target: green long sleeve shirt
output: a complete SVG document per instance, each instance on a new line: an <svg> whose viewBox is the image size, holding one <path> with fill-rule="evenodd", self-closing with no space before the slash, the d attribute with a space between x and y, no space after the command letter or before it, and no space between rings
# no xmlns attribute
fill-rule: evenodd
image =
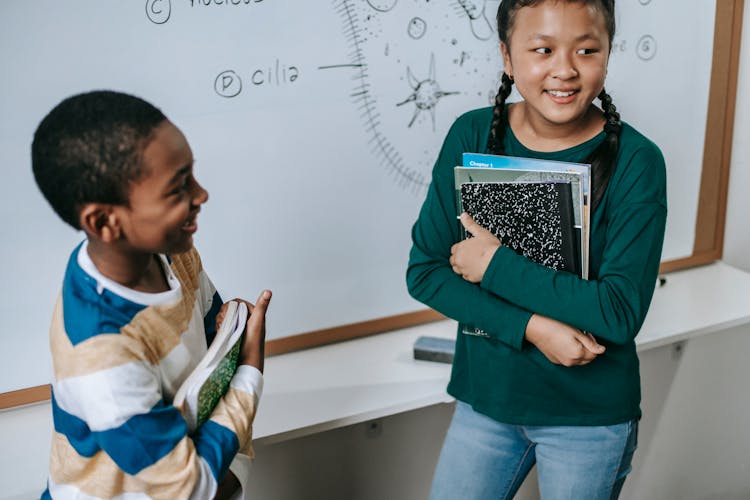
<svg viewBox="0 0 750 500"><path fill-rule="evenodd" d="M591 215L589 280L541 266L503 246L496 252L479 285L468 282L452 271L449 261L451 246L461 240L454 190L454 166L461 165L463 152L487 153L486 145L492 118L492 107L470 111L458 118L449 131L433 171L432 183L412 232L413 243L407 273L407 284L411 296L460 323L448 392L480 412L504 423L524 425L610 425L640 417L640 387L639 366L634 340L646 315L656 283L666 220L666 176L664 160L658 147L627 124L623 124L616 167L598 209ZM585 366L567 367L553 364L534 346L524 340L526 325L533 312L592 333L607 351ZM505 151L508 155L581 163L602 142L604 133L574 147L555 152L535 152L523 146L508 127L505 136ZM462 334L464 324L484 330L489 337Z"/></svg>

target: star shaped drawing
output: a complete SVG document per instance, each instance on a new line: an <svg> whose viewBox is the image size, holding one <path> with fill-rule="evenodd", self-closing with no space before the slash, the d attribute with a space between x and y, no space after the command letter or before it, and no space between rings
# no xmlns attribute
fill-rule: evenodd
<svg viewBox="0 0 750 500"><path fill-rule="evenodd" d="M431 54L430 61L429 74L427 78L423 80L418 80L412 73L410 67L407 67L407 76L409 84L413 91L405 100L396 104L397 107L414 101L415 107L414 113L408 125L410 129L422 111L429 111L431 116L433 130L435 130L435 108L440 98L450 95L458 94L460 92L450 92L442 91L436 79L435 62L434 54Z"/></svg>

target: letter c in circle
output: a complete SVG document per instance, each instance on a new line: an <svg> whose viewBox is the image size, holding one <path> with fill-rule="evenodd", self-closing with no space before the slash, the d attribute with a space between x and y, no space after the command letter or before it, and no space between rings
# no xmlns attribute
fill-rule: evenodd
<svg viewBox="0 0 750 500"><path fill-rule="evenodd" d="M171 15L171 0L146 0L146 13L149 20L155 24L163 24L167 22Z"/></svg>

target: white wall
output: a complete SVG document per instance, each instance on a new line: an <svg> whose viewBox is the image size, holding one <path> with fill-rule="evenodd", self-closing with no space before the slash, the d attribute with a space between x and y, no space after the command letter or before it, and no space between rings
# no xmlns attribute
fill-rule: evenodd
<svg viewBox="0 0 750 500"><path fill-rule="evenodd" d="M0 411L0 498L17 500L33 498L38 498L46 484L46 472L50 448L52 423L51 408L49 402L8 410Z"/></svg>
<svg viewBox="0 0 750 500"><path fill-rule="evenodd" d="M681 353L669 348L646 352L642 357L644 396L643 403L644 415L636 470L623 493L625 499L737 500L750 498L750 428L747 424L750 414L747 385L750 375L747 356L750 351L750 329L745 326L717 334L693 339L686 343Z"/></svg>

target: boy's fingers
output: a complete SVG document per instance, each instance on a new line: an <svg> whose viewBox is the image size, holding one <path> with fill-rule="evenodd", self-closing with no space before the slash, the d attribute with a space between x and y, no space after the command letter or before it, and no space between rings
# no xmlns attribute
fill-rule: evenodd
<svg viewBox="0 0 750 500"><path fill-rule="evenodd" d="M221 324L223 321L226 314L226 311L228 307L228 303L223 303L216 317L216 328L218 329Z"/></svg>
<svg viewBox="0 0 750 500"><path fill-rule="evenodd" d="M270 290L263 290L257 300L251 315L248 320L248 328L261 328L265 319L266 312L271 299L272 294Z"/></svg>

